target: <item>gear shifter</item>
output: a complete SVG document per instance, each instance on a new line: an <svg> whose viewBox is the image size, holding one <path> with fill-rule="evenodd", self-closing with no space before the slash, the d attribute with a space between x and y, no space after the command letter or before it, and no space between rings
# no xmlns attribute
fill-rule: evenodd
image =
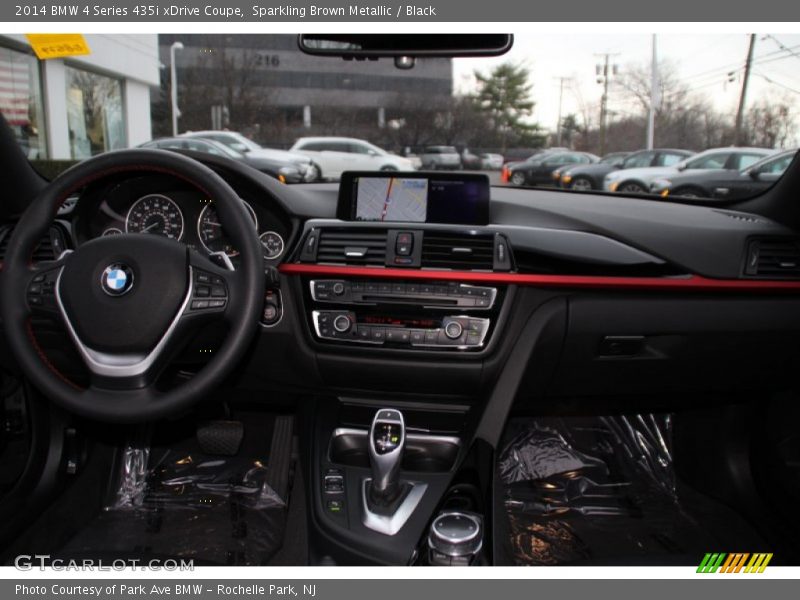
<svg viewBox="0 0 800 600"><path fill-rule="evenodd" d="M400 468L406 440L405 425L402 413L395 409L380 409L376 413L368 434L369 457L373 476L362 481L362 522L368 528L383 534L391 536L398 533L411 516L424 495L428 484L418 481L400 480Z"/></svg>
<svg viewBox="0 0 800 600"><path fill-rule="evenodd" d="M370 483L369 498L377 504L384 505L391 504L403 490L399 480L399 471L405 443L405 427L402 413L394 409L379 409L376 414L370 428L368 441L369 449L369 457L372 470L372 479Z"/></svg>

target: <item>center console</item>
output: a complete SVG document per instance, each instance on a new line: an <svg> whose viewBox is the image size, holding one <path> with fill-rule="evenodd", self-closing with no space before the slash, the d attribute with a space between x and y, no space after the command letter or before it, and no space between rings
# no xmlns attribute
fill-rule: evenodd
<svg viewBox="0 0 800 600"><path fill-rule="evenodd" d="M488 179L471 174L346 173L342 179L336 219L307 220L299 246L283 270L301 276L293 283L322 379L339 397L319 398L309 419L312 425L311 493L315 530L319 535L314 544L317 564L361 564L365 563L459 565L482 564L486 507L481 487L463 476L465 460L475 451L470 439L480 386L486 384L484 364L494 351L493 341L506 320L515 289L500 284L503 274L513 270L513 255L506 235L488 226Z"/></svg>
<svg viewBox="0 0 800 600"><path fill-rule="evenodd" d="M483 347L492 325L490 314L498 298L498 288L450 283L418 283L411 281L382 282L374 280L312 279L309 283L311 306L310 318L316 338L320 340L372 346L436 350L469 350Z"/></svg>

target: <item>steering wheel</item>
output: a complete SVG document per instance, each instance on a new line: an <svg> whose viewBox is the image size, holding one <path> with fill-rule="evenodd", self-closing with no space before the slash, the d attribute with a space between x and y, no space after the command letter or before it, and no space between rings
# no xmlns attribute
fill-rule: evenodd
<svg viewBox="0 0 800 600"><path fill-rule="evenodd" d="M140 422L153 420L184 410L212 390L239 363L256 329L264 291L263 261L257 235L246 209L232 188L211 169L192 159L169 151L136 149L112 152L88 159L62 174L42 191L21 218L13 232L0 275L0 314L9 344L25 375L49 398L77 414L97 420L115 422ZM111 175L128 173L166 173L191 184L213 201L226 232L240 253L240 265L236 270L220 267L203 255L174 240L152 234L130 234L96 238L53 261L32 265L31 258L35 247L48 230L65 198L89 184ZM227 325L227 336L195 377L166 391L156 386L158 377L197 330L216 320ZM60 318L91 375L85 388L73 383L56 369L37 342L31 324L35 315Z"/></svg>

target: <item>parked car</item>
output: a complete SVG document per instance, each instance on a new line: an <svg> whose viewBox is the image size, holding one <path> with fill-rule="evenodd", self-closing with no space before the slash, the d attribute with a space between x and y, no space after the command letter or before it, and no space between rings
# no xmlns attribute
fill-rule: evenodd
<svg viewBox="0 0 800 600"><path fill-rule="evenodd" d="M696 198L741 199L750 197L765 190L778 180L795 157L797 150L788 150L765 158L744 169L734 172L722 169L677 174L669 177L655 180L651 186L651 193L659 193L662 197L673 196Z"/></svg>
<svg viewBox="0 0 800 600"><path fill-rule="evenodd" d="M471 152L468 148L464 148L461 152L460 156L461 162L461 168L468 170L480 170L482 167L482 159L477 155Z"/></svg>
<svg viewBox="0 0 800 600"><path fill-rule="evenodd" d="M642 150L630 153L616 153L605 156L602 160L597 163L588 165L577 165L563 171L559 183L562 188L576 190L599 190L603 188L603 180L605 176L614 171L622 169L629 169L656 166L669 166L677 163L694 154L695 153L687 150L663 148L664 149Z"/></svg>
<svg viewBox="0 0 800 600"><path fill-rule="evenodd" d="M318 180L318 174L310 158L302 154L283 150L263 147L239 132L209 130L205 131L194 131L181 134L181 137L188 137L209 139L224 145L239 153L255 158L262 158L279 161L295 163L304 177L304 181L309 182Z"/></svg>
<svg viewBox="0 0 800 600"><path fill-rule="evenodd" d="M597 162L599 158L591 153L568 151L570 152L543 152L536 155L523 162L507 164L504 173L504 178L512 184L518 186L551 184L553 171L566 165L589 164Z"/></svg>
<svg viewBox="0 0 800 600"><path fill-rule="evenodd" d="M762 148L745 148L728 147L710 149L693 156L678 163L673 166L667 166L631 169L614 171L604 177L604 190L613 192L636 193L648 193L651 185L656 179L675 174L679 172L697 170L722 169L732 171L738 171L751 165L775 151Z"/></svg>
<svg viewBox="0 0 800 600"><path fill-rule="evenodd" d="M179 136L162 138L150 141L140 145L141 148L154 148L172 150L184 150L220 156L245 163L260 171L286 183L296 183L304 181L304 175L296 163L265 158L240 153L225 145L209 139L197 138L191 138Z"/></svg>
<svg viewBox="0 0 800 600"><path fill-rule="evenodd" d="M490 153L484 153L480 155L481 161L481 168L484 170L501 170L504 162L504 157L500 154Z"/></svg>
<svg viewBox="0 0 800 600"><path fill-rule="evenodd" d="M408 159L388 152L364 140L344 137L304 137L297 140L290 150L308 156L312 161L321 179L327 179L338 180L343 172L351 170L410 171L416 170L412 161Z"/></svg>
<svg viewBox="0 0 800 600"><path fill-rule="evenodd" d="M420 157L423 169L430 170L448 169L453 170L462 168L461 156L456 148L452 146L426 146L421 152Z"/></svg>

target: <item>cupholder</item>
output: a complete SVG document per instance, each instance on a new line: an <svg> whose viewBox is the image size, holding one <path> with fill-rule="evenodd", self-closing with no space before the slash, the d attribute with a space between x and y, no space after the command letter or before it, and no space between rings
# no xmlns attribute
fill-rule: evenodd
<svg viewBox="0 0 800 600"><path fill-rule="evenodd" d="M427 472L447 472L454 466L460 447L460 440L455 437L413 433L409 432L406 436L406 440L401 468L406 471ZM341 428L334 431L329 450L329 458L332 463L348 466L369 468L369 462L367 438L368 434L366 430Z"/></svg>

